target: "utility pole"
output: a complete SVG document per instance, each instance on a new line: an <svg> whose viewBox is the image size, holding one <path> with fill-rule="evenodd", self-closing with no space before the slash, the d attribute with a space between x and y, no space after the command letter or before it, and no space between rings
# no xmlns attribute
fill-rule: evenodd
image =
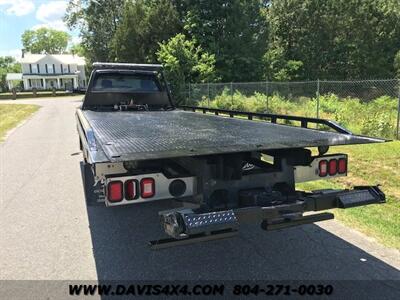
<svg viewBox="0 0 400 300"><path fill-rule="evenodd" d="M233 84L231 81L230 86L231 99L232 105L234 104L233 101Z"/></svg>
<svg viewBox="0 0 400 300"><path fill-rule="evenodd" d="M210 93L210 84L208 81L207 85L208 93L208 107L210 107L210 96L211 98Z"/></svg>
<svg viewBox="0 0 400 300"><path fill-rule="evenodd" d="M267 79L266 82L265 87L266 103L266 109L268 113L269 111L269 96L268 98L269 90L269 85Z"/></svg>
<svg viewBox="0 0 400 300"><path fill-rule="evenodd" d="M398 141L400 138L400 131L399 133L400 129L400 79L398 79L398 107L397 122L396 137Z"/></svg>
<svg viewBox="0 0 400 300"><path fill-rule="evenodd" d="M188 94L189 98L189 102L191 105L191 85L189 81L188 86L188 90L189 88Z"/></svg>
<svg viewBox="0 0 400 300"><path fill-rule="evenodd" d="M321 80L317 79L317 90L316 94L317 100L316 98L317 102L317 118L319 118L320 102L320 81Z"/></svg>

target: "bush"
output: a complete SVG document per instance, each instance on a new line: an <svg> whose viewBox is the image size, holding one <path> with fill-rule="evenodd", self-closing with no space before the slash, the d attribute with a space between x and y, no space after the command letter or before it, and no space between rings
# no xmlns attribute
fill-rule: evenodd
<svg viewBox="0 0 400 300"><path fill-rule="evenodd" d="M398 100L387 96L382 96L368 103L365 107L365 112L364 114L365 118L363 118L362 123L361 134L384 137L389 138L393 138L396 129L397 111Z"/></svg>
<svg viewBox="0 0 400 300"><path fill-rule="evenodd" d="M383 96L365 103L356 98L340 98L334 94L326 94L319 97L320 105L319 116L322 118L333 120L355 133L360 134L390 138L394 137L396 125L398 100L387 96ZM268 112L278 114L297 115L311 117L316 117L317 103L317 98L300 97L288 99L278 94L266 97L266 95L261 93L255 93L249 96L244 95L239 91L235 91L232 96L228 88L211 100L205 97L198 103L199 106L235 110L254 112Z"/></svg>
<svg viewBox="0 0 400 300"><path fill-rule="evenodd" d="M260 93L256 93L251 96L245 96L241 93L239 91L235 91L233 95L231 95L228 89L224 89L224 90L221 94L216 96L214 99L210 100L205 97L197 104L200 106L215 108L225 109L241 111L258 112L262 113L267 111L267 101L266 96Z"/></svg>

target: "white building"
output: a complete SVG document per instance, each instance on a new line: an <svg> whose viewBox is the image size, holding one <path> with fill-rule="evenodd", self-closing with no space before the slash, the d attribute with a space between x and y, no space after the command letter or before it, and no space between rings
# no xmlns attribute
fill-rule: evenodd
<svg viewBox="0 0 400 300"><path fill-rule="evenodd" d="M72 54L39 54L23 53L22 57L20 61L22 69L22 74L9 73L6 78L10 89L15 86L15 80L19 79L23 81L24 90L31 90L35 88L39 90L50 89L76 89L86 87L87 82L85 74L85 62L83 58Z"/></svg>

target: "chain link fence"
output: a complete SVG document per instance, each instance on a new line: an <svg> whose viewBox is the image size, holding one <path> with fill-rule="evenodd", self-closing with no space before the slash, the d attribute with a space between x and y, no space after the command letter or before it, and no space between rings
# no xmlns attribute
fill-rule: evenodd
<svg viewBox="0 0 400 300"><path fill-rule="evenodd" d="M356 133L393 139L399 139L400 105L400 79L388 79L386 80L329 81L318 80L314 81L284 82L259 82L237 83L212 83L188 84L180 96L181 104L226 109L296 115L334 120Z"/></svg>

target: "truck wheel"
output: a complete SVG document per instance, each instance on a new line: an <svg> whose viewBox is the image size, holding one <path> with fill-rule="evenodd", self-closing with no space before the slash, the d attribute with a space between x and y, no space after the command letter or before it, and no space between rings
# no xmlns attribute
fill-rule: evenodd
<svg viewBox="0 0 400 300"><path fill-rule="evenodd" d="M100 183L96 185L94 185L94 178L93 173L91 169L91 165L87 163L82 162L81 167L83 183L85 198L88 207L89 206L99 206L104 204L100 202L99 203L100 197L99 191L101 190Z"/></svg>

